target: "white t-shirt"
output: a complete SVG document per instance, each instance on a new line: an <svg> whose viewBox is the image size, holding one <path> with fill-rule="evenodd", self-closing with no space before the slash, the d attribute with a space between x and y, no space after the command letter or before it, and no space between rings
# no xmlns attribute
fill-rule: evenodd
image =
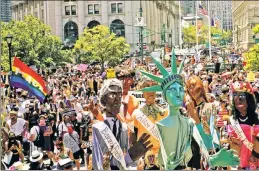
<svg viewBox="0 0 259 171"><path fill-rule="evenodd" d="M58 126L59 135L62 135L62 132L68 132L68 130L66 124L62 121Z"/></svg>
<svg viewBox="0 0 259 171"><path fill-rule="evenodd" d="M224 62L222 57L219 57L218 60L219 63L223 63Z"/></svg>
<svg viewBox="0 0 259 171"><path fill-rule="evenodd" d="M9 127L11 132L14 132L15 136L17 136L21 135L24 130L24 127L26 122L25 120L21 118L17 118L17 122L13 125L11 125L11 120L8 120L7 123Z"/></svg>
<svg viewBox="0 0 259 171"><path fill-rule="evenodd" d="M29 105L30 104L30 100L24 100L26 101L22 102L21 106L19 107L18 116L19 118L23 116L23 115L26 111L26 105Z"/></svg>
<svg viewBox="0 0 259 171"><path fill-rule="evenodd" d="M81 104L77 102L75 106L75 110L77 114L78 113L82 111L83 109Z"/></svg>
<svg viewBox="0 0 259 171"><path fill-rule="evenodd" d="M35 135L35 137L33 141L35 141L36 140L38 135L39 135L40 131L40 127L38 126L33 126L30 131L31 136L32 135Z"/></svg>
<svg viewBox="0 0 259 171"><path fill-rule="evenodd" d="M94 118L94 116L92 115L93 114L88 111L83 111L83 113L82 111L83 115L87 116L88 114L90 117L92 121Z"/></svg>

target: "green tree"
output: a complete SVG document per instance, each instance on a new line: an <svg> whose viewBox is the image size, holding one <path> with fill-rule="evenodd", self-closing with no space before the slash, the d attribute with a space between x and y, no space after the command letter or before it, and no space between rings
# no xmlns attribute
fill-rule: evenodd
<svg viewBox="0 0 259 171"><path fill-rule="evenodd" d="M244 54L245 58L246 66L245 65L245 70L254 71L258 71L259 67L259 44L255 44L254 46L249 49L249 51Z"/></svg>
<svg viewBox="0 0 259 171"><path fill-rule="evenodd" d="M129 44L127 44L125 38L123 37L118 37L113 33L111 33L108 27L101 25L100 25L90 29L86 28L76 43L74 48L75 52L79 54L78 56L85 57L89 59L80 59L83 60L91 60L100 61L102 65L102 69L104 69L104 62L108 61L106 62L116 61L119 59L123 58L123 56L129 52L130 48Z"/></svg>
<svg viewBox="0 0 259 171"><path fill-rule="evenodd" d="M196 44L196 27L197 26L193 25L186 28L183 28L183 32L184 38L183 36L184 43L189 44ZM220 40L231 41L232 36L232 32L230 31L223 31L220 29L215 27L211 27L211 34L219 34L221 38L217 40L213 40L212 38L212 44L218 44L219 46ZM202 26L199 30L198 43L200 44L204 44L209 41L208 40L209 28L208 26Z"/></svg>
<svg viewBox="0 0 259 171"><path fill-rule="evenodd" d="M69 57L67 55L71 53L67 51L62 51L63 44L59 37L51 35L51 28L40 20L30 15L25 17L23 21L12 21L8 23L1 23L2 27L2 37L6 37L8 33L13 34L12 51L12 55L20 58L24 62L29 65L35 65L39 66L43 68L48 67L52 65L57 65L61 62L68 61L66 62L71 62L71 56ZM7 42L4 40L2 40L3 50L2 49L3 62L4 70L8 70L8 51Z"/></svg>
<svg viewBox="0 0 259 171"><path fill-rule="evenodd" d="M254 34L255 34L259 33L259 24L255 24L257 25L252 29Z"/></svg>
<svg viewBox="0 0 259 171"><path fill-rule="evenodd" d="M184 43L189 44L187 45L191 44L195 44L196 42L196 27L194 26L190 26L186 28L183 28L183 39Z"/></svg>

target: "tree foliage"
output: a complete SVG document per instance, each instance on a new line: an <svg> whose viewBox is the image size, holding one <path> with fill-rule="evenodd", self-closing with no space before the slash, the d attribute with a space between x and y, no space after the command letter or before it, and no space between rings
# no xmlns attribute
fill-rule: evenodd
<svg viewBox="0 0 259 171"><path fill-rule="evenodd" d="M2 29L1 28L2 37L6 37L8 33L12 34L13 38L12 45L12 57L15 56L20 58L24 62L29 65L34 65L39 66L43 68L55 65L57 65L61 62L71 62L71 52L62 50L63 44L59 37L51 35L51 28L40 20L30 15L25 17L23 21L12 21L8 23L1 23ZM4 38L2 41L2 49L3 65L6 71L9 67L8 57L9 56L7 43Z"/></svg>
<svg viewBox="0 0 259 171"><path fill-rule="evenodd" d="M194 25L192 25L186 28L183 28L183 39L185 44L195 44L196 42L196 26ZM217 45L215 44L219 44L221 40L230 41L231 41L232 36L232 32L230 31L223 31L223 33L221 29L215 27L211 27L211 34L219 34L221 38L217 40L213 40L212 38L212 44ZM202 26L198 31L198 43L201 44L205 44L207 41L208 43L209 28L208 26Z"/></svg>
<svg viewBox="0 0 259 171"><path fill-rule="evenodd" d="M251 71L258 71L259 67L259 44L255 44L254 46L249 49L249 51L244 54L246 64L245 69Z"/></svg>
<svg viewBox="0 0 259 171"><path fill-rule="evenodd" d="M103 68L104 66L104 62L107 62L116 61L119 59L123 58L123 56L129 52L130 48L129 44L127 44L125 38L123 37L116 37L115 33L110 33L110 31L108 27L101 25L100 25L90 29L86 28L82 34L81 36L80 34L79 40L76 42L74 50L78 55L76 56L81 56L80 60L95 61L100 61L102 65Z"/></svg>
<svg viewBox="0 0 259 171"><path fill-rule="evenodd" d="M252 29L254 34L255 34L259 33L259 24L258 24Z"/></svg>
<svg viewBox="0 0 259 171"><path fill-rule="evenodd" d="M190 26L187 28L183 28L183 37L184 35L183 39L184 43L191 44L195 44L196 42L196 27L194 26Z"/></svg>

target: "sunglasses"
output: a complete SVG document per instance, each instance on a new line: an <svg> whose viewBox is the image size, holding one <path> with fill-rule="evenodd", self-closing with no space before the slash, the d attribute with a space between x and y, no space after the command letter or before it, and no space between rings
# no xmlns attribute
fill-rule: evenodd
<svg viewBox="0 0 259 171"><path fill-rule="evenodd" d="M241 99L239 100L245 101L246 99L246 94L244 93L233 93L234 98L235 97L239 97Z"/></svg>

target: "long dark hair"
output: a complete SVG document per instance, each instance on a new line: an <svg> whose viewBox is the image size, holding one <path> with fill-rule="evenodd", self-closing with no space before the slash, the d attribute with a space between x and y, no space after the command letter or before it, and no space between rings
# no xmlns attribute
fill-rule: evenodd
<svg viewBox="0 0 259 171"><path fill-rule="evenodd" d="M254 122L257 122L253 119L258 118L258 114L255 112L256 108L256 98L255 100L254 95L250 94L251 93L244 92L246 96L247 108L248 122L246 123L253 126ZM234 119L238 119L240 117L240 113L235 106L234 99L233 97L232 105L233 103L233 107L232 114Z"/></svg>

